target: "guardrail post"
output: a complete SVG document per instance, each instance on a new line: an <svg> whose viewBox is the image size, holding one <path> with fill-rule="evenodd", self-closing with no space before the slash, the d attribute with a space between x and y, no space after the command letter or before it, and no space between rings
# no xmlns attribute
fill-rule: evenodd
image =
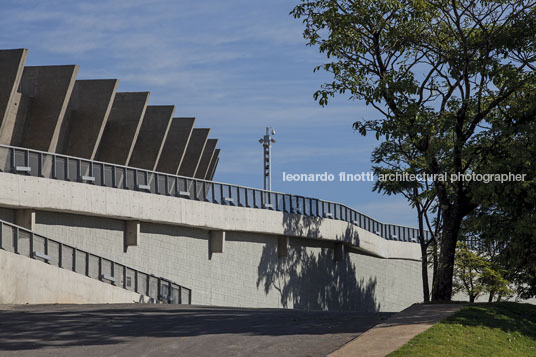
<svg viewBox="0 0 536 357"><path fill-rule="evenodd" d="M29 246L29 250L30 250L29 254L30 258L34 258L34 236L33 232L30 233Z"/></svg>
<svg viewBox="0 0 536 357"><path fill-rule="evenodd" d="M19 234L19 229L17 226L15 229L14 246L14 250L16 254L19 254L18 244Z"/></svg>
<svg viewBox="0 0 536 357"><path fill-rule="evenodd" d="M127 279L127 271L126 266L123 265L123 288L126 289L127 289L127 283L126 285Z"/></svg>
<svg viewBox="0 0 536 357"><path fill-rule="evenodd" d="M86 273L85 275L89 277L89 254L90 253L86 252L86 262L85 266Z"/></svg>
<svg viewBox="0 0 536 357"><path fill-rule="evenodd" d="M58 243L58 267L63 268L63 245L62 243Z"/></svg>
<svg viewBox="0 0 536 357"><path fill-rule="evenodd" d="M37 173L38 177L44 177L42 168L43 164L42 165L43 159L43 155L42 153L38 153L38 168Z"/></svg>
<svg viewBox="0 0 536 357"><path fill-rule="evenodd" d="M73 247L72 254L72 271L75 272L76 272L76 248Z"/></svg>
<svg viewBox="0 0 536 357"><path fill-rule="evenodd" d="M44 237L43 236L44 242L44 254L47 255L49 254L49 251L48 246L49 248L48 238ZM48 260L45 262L48 264L50 264L50 261ZM33 233L32 234L33 236Z"/></svg>
<svg viewBox="0 0 536 357"><path fill-rule="evenodd" d="M15 162L15 149L11 148L9 148L10 162L10 170L11 172L15 172L16 163Z"/></svg>

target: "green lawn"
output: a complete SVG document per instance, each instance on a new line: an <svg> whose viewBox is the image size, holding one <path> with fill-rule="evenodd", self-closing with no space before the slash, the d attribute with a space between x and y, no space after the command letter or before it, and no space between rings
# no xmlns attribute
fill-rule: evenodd
<svg viewBox="0 0 536 357"><path fill-rule="evenodd" d="M391 356L532 356L536 356L536 305L505 302L503 303L479 304L471 305L463 309L424 332L416 336L400 349L388 355Z"/></svg>

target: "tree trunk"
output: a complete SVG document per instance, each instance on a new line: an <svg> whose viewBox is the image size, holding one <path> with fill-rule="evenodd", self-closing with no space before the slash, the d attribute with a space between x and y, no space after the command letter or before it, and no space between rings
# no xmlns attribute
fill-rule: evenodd
<svg viewBox="0 0 536 357"><path fill-rule="evenodd" d="M475 296L474 295L470 295L469 297L469 301L470 303L474 303L475 301Z"/></svg>
<svg viewBox="0 0 536 357"><path fill-rule="evenodd" d="M444 217L443 232L440 244L439 258L436 285L434 286L432 300L435 301L450 301L452 296L452 290L454 263L456 245L462 219L457 209L453 206L448 209L443 216Z"/></svg>
<svg viewBox="0 0 536 357"><path fill-rule="evenodd" d="M424 233L424 220L423 213L419 207L417 207L418 212L419 234L419 240L421 251L421 264L422 272L423 294L423 302L430 302L430 295L428 275L428 265L427 246Z"/></svg>
<svg viewBox="0 0 536 357"><path fill-rule="evenodd" d="M492 292L490 292L488 301L489 303L493 302L494 294L493 290Z"/></svg>
<svg viewBox="0 0 536 357"><path fill-rule="evenodd" d="M433 263L432 261L433 267L432 286L432 295L434 294L434 290L437 286L437 281L438 261L438 241L436 240L432 243L433 245Z"/></svg>

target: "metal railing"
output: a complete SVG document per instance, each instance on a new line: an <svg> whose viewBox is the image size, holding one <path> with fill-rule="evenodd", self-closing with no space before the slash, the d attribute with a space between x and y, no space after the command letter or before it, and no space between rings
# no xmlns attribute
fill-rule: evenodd
<svg viewBox="0 0 536 357"><path fill-rule="evenodd" d="M345 221L389 240L412 242L418 242L419 229L404 226L382 223L340 203L301 196L198 179L167 174L129 167L22 148L0 145L0 171L46 178L78 182L101 186L131 190L208 202L221 205L265 209L316 217ZM431 235L427 231L424 239L429 239Z"/></svg>
<svg viewBox="0 0 536 357"><path fill-rule="evenodd" d="M151 298L156 302L175 304L191 304L192 294L191 290L166 279L142 272L102 257L40 235L17 225L0 220L0 249L38 260L51 265L70 270L101 281Z"/></svg>

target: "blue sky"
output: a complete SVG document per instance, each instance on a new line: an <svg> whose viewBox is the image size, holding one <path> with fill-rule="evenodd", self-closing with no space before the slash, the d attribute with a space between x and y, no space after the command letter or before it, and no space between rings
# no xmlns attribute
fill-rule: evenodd
<svg viewBox="0 0 536 357"><path fill-rule="evenodd" d="M196 127L211 127L211 137L220 139L221 157L215 180L262 188L262 148L258 141L267 126L275 127L277 143L273 147L272 188L277 191L304 195L345 203L383 222L415 226L415 214L402 197L388 197L371 191L372 183L352 182L311 183L283 182L281 173L358 173L370 171L370 153L377 143L372 134L364 138L352 130L352 122L379 114L361 102L349 101L341 96L322 109L311 96L329 76L324 73L313 73L313 67L325 61L316 48L307 47L301 34L302 24L288 15L298 0L236 0L220 1L162 0L66 1L2 0L2 15L0 19L0 48L29 48L28 65L80 64L78 79L119 78L119 91L151 91L151 105L175 104L175 116L196 116Z"/></svg>

